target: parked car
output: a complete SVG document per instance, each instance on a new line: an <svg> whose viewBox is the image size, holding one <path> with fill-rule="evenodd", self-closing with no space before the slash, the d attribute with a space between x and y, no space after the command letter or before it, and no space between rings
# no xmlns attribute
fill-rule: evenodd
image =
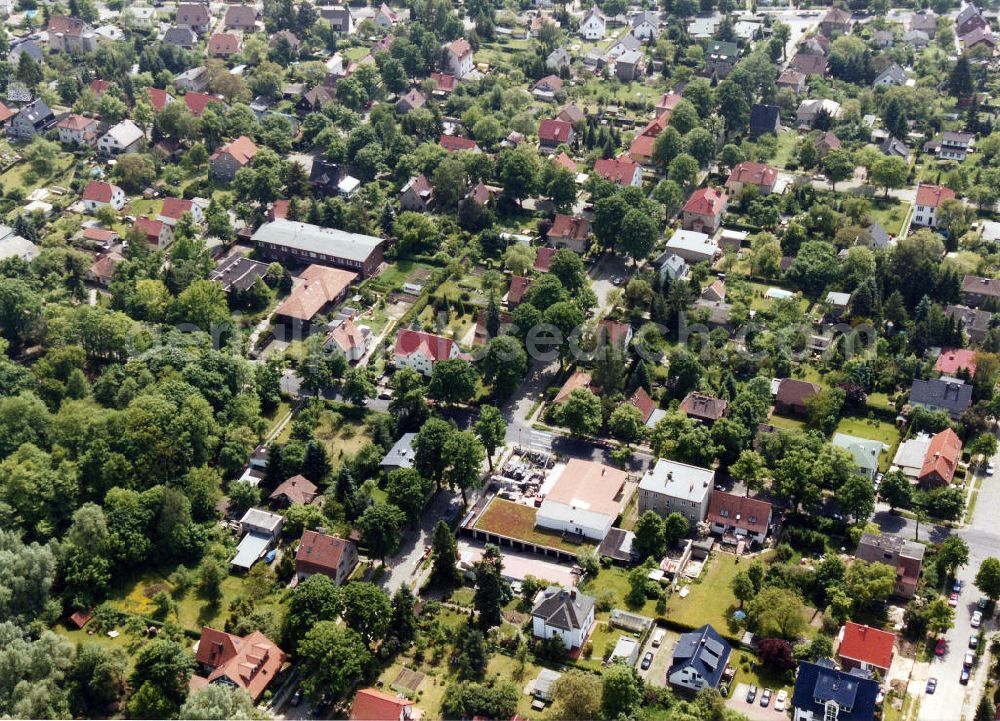
<svg viewBox="0 0 1000 721"><path fill-rule="evenodd" d="M928 679L926 687L926 693L931 694L935 692L937 685L937 679L933 677Z"/></svg>
<svg viewBox="0 0 1000 721"><path fill-rule="evenodd" d="M982 611L976 610L972 615L970 625L974 628L979 628L981 624L982 620Z"/></svg>
<svg viewBox="0 0 1000 721"><path fill-rule="evenodd" d="M957 579L953 582L952 591L956 593L960 593L963 587L963 581Z"/></svg>
<svg viewBox="0 0 1000 721"><path fill-rule="evenodd" d="M995 472L995 466L992 460L988 462L986 470L988 476L993 476Z"/></svg>
<svg viewBox="0 0 1000 721"><path fill-rule="evenodd" d="M968 685L970 678L970 669L964 666L960 675L960 683L963 685Z"/></svg>
<svg viewBox="0 0 1000 721"><path fill-rule="evenodd" d="M641 663L641 669L646 670L650 668L653 658L653 652L647 652L644 656Z"/></svg>
<svg viewBox="0 0 1000 721"><path fill-rule="evenodd" d="M959 595L956 591L950 594L948 604L952 607L957 607Z"/></svg>
<svg viewBox="0 0 1000 721"><path fill-rule="evenodd" d="M985 611L989 603L989 599L985 597L981 597L977 603L977 608L981 611Z"/></svg>
<svg viewBox="0 0 1000 721"><path fill-rule="evenodd" d="M943 656L945 652L946 648L946 642L943 637L937 639L934 650L935 656Z"/></svg>
<svg viewBox="0 0 1000 721"><path fill-rule="evenodd" d="M297 707L301 701L302 697L302 690L298 689L293 695L290 701L291 706Z"/></svg>
<svg viewBox="0 0 1000 721"><path fill-rule="evenodd" d="M757 689L756 685L751 684L748 690L746 698L746 702L749 704L753 703L756 697Z"/></svg>
<svg viewBox="0 0 1000 721"><path fill-rule="evenodd" d="M979 640L979 635L977 632L973 632L970 636L969 641L969 648L974 650L978 648Z"/></svg>
<svg viewBox="0 0 1000 721"><path fill-rule="evenodd" d="M777 695L774 707L775 711L782 712L784 711L787 698L788 695L786 690L781 690Z"/></svg>
<svg viewBox="0 0 1000 721"><path fill-rule="evenodd" d="M765 688L763 691L759 702L761 707L766 707L769 705L772 691L769 688Z"/></svg>

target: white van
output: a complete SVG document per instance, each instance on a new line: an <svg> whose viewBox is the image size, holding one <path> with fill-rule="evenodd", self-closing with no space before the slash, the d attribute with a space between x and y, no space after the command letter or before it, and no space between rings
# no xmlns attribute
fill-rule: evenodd
<svg viewBox="0 0 1000 721"><path fill-rule="evenodd" d="M661 628L657 628L654 632L651 643L653 647L658 647L660 646L665 635L665 630Z"/></svg>

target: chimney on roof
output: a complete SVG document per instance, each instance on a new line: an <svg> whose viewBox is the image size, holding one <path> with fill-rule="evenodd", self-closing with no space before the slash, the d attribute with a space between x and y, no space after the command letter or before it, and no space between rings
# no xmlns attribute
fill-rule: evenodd
<svg viewBox="0 0 1000 721"><path fill-rule="evenodd" d="M320 526L315 529L318 534L325 535L326 531L325 527L321 526Z"/></svg>

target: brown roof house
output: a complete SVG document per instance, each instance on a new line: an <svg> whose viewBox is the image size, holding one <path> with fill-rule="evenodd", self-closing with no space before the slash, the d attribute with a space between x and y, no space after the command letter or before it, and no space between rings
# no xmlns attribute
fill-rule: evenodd
<svg viewBox="0 0 1000 721"><path fill-rule="evenodd" d="M817 384L789 378L779 380L775 397L775 410L782 414L802 415L806 413L808 400L820 392L821 388Z"/></svg>
<svg viewBox="0 0 1000 721"><path fill-rule="evenodd" d="M686 416L710 425L726 415L728 408L728 402L704 393L692 391L682 401L679 408Z"/></svg>
<svg viewBox="0 0 1000 721"><path fill-rule="evenodd" d="M352 283L359 277L355 272L314 264L307 267L300 275L302 281L274 311L278 323L285 326L284 331L293 333L300 332L304 335L310 332L315 317L345 297Z"/></svg>
<svg viewBox="0 0 1000 721"><path fill-rule="evenodd" d="M563 120L549 119L544 119L540 121L538 132L540 148L549 150L553 150L562 144L572 145L575 139L575 132L572 124Z"/></svg>
<svg viewBox="0 0 1000 721"><path fill-rule="evenodd" d="M396 110L402 113L406 113L410 111L423 108L426 104L426 97L419 91L415 89L411 89L398 100L396 104Z"/></svg>
<svg viewBox="0 0 1000 721"><path fill-rule="evenodd" d="M257 23L258 15L256 8L246 5L232 5L227 8L224 20L224 25L226 30L236 30L244 32L255 32Z"/></svg>
<svg viewBox="0 0 1000 721"><path fill-rule="evenodd" d="M329 577L338 585L345 583L358 563L357 547L352 541L318 531L305 530L296 552L295 562L297 579L301 582L314 574L321 574Z"/></svg>
<svg viewBox="0 0 1000 721"><path fill-rule="evenodd" d="M968 307L979 308L988 302L995 303L1000 300L1000 280L970 275L965 275L963 279L961 288L962 300Z"/></svg>
<svg viewBox="0 0 1000 721"><path fill-rule="evenodd" d="M320 497L317 486L300 474L289 478L282 483L270 494L269 498L276 506L287 507L294 505L306 505L316 502Z"/></svg>
<svg viewBox="0 0 1000 721"><path fill-rule="evenodd" d="M947 428L932 437L926 453L923 464L917 477L918 483L925 488L934 488L947 486L952 482L959 461L961 457L962 442L955 432L951 428Z"/></svg>
<svg viewBox="0 0 1000 721"><path fill-rule="evenodd" d="M257 154L257 146L247 136L241 136L218 149L209 159L209 168L211 177L224 181L232 182L237 171L248 165Z"/></svg>
<svg viewBox="0 0 1000 721"><path fill-rule="evenodd" d="M771 194L778 179L778 171L767 164L745 161L734 167L724 187L738 195L746 185L755 185L761 195Z"/></svg>
<svg viewBox="0 0 1000 721"><path fill-rule="evenodd" d="M916 592L921 570L925 547L921 544L909 541L894 535L884 534L878 535L865 533L861 538L855 553L856 558L871 563L883 563L896 569L897 575L894 591L895 595L905 598L913 598Z"/></svg>
<svg viewBox="0 0 1000 721"><path fill-rule="evenodd" d="M286 659L286 654L260 631L255 631L243 637L223 632L206 626L196 646L195 657L201 673L192 678L192 682L197 688L214 682L243 689L256 702L281 669Z"/></svg>
<svg viewBox="0 0 1000 721"><path fill-rule="evenodd" d="M695 190L683 207L683 229L712 234L720 227L722 218L727 209L728 195L721 190L711 187Z"/></svg>
<svg viewBox="0 0 1000 721"><path fill-rule="evenodd" d="M240 37L232 33L215 33L209 40L207 46L208 53L213 56L227 59L236 54L240 51Z"/></svg>
<svg viewBox="0 0 1000 721"><path fill-rule="evenodd" d="M400 207L405 210L417 212L426 212L432 208L434 200L434 190L429 180L422 174L410 179L403 187L399 196Z"/></svg>
<svg viewBox="0 0 1000 721"><path fill-rule="evenodd" d="M590 221L580 216L572 216L561 214L556 214L553 224L547 235L548 241L551 246L558 249L567 248L581 255L585 253L589 244L590 228Z"/></svg>
<svg viewBox="0 0 1000 721"><path fill-rule="evenodd" d="M712 532L721 536L722 542L734 545L744 540L750 540L762 545L767 537L772 517L772 507L770 503L757 499L715 490L710 495L707 519Z"/></svg>
<svg viewBox="0 0 1000 721"><path fill-rule="evenodd" d="M190 28L200 34L207 33L212 23L207 4L195 3L182 3L177 6L176 19L176 24L180 26L185 26Z"/></svg>

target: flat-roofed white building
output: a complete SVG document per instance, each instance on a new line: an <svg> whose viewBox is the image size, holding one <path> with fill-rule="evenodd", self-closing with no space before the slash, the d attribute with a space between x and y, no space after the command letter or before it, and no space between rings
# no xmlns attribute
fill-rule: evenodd
<svg viewBox="0 0 1000 721"><path fill-rule="evenodd" d="M689 230L677 230L666 244L666 253L677 255L690 264L705 262L711 263L720 253L720 249L717 243L708 234Z"/></svg>
<svg viewBox="0 0 1000 721"><path fill-rule="evenodd" d="M237 549L236 557L230 562L233 567L242 570L248 570L271 546L280 534L284 523L284 516L256 508L249 508L240 521L240 530L242 537Z"/></svg>
<svg viewBox="0 0 1000 721"><path fill-rule="evenodd" d="M633 486L627 483L627 474L623 471L599 463L577 459L571 459L545 498L536 515L536 525L549 529L579 535L599 542L603 540L628 501L629 492Z"/></svg>
<svg viewBox="0 0 1000 721"><path fill-rule="evenodd" d="M646 472L639 484L639 514L651 509L664 518L674 511L682 514L692 523L698 523L705 520L714 483L715 474L713 470L664 459L659 459L653 468Z"/></svg>
<svg viewBox="0 0 1000 721"><path fill-rule="evenodd" d="M304 263L326 265L356 271L366 278L376 271L383 259L383 240L376 237L284 219L279 219L262 225L253 234L252 238L260 255L281 260L294 258Z"/></svg>

